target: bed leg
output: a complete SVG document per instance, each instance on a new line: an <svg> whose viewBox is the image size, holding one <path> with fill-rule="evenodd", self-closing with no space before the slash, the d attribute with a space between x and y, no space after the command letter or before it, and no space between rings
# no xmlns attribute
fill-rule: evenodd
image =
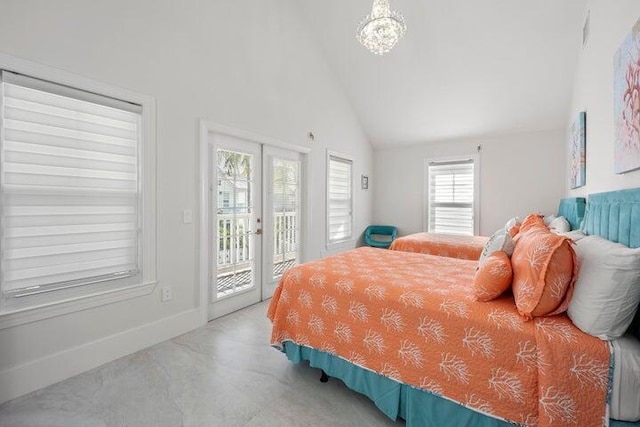
<svg viewBox="0 0 640 427"><path fill-rule="evenodd" d="M323 369L321 372L320 382L324 383L328 382L329 378L327 374L326 374Z"/></svg>

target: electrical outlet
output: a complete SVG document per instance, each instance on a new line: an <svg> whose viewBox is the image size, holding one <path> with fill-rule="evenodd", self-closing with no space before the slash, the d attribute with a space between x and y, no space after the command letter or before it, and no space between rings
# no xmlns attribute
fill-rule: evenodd
<svg viewBox="0 0 640 427"><path fill-rule="evenodd" d="M163 287L161 290L161 298L162 302L170 301L172 298L172 288L170 287Z"/></svg>

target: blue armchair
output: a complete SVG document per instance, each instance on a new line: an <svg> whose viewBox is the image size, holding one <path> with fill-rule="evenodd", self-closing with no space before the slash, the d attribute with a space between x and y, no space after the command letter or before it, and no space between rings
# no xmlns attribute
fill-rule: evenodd
<svg viewBox="0 0 640 427"><path fill-rule="evenodd" d="M383 248L389 248L391 244L396 237L397 233L397 229L395 226L379 225L372 225L367 227L364 238L365 244L372 247Z"/></svg>

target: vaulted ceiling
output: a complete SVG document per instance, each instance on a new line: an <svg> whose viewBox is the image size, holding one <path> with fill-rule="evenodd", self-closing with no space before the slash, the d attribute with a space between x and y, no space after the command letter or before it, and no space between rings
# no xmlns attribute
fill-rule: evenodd
<svg viewBox="0 0 640 427"><path fill-rule="evenodd" d="M585 0L392 0L391 7L405 15L408 29L405 36L389 54L381 57L369 53L356 40L355 29L360 20L370 11L372 0L297 0L302 12L318 41L373 145L378 147L476 137L525 131L565 128L568 121L575 67L581 43L581 28L585 18Z"/></svg>

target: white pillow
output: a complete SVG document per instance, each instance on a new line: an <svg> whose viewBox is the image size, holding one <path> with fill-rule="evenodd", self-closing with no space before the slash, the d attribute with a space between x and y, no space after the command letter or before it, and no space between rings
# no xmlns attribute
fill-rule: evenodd
<svg viewBox="0 0 640 427"><path fill-rule="evenodd" d="M576 326L585 332L604 340L609 340L622 336L630 325L640 302L640 249L631 249L623 245L609 241L599 236L588 236L576 241L575 250L580 262L580 271L575 286L574 293L568 308L568 315Z"/></svg>
<svg viewBox="0 0 640 427"><path fill-rule="evenodd" d="M556 215L552 214L550 215L548 215L543 218L545 225L549 226L550 223L557 218Z"/></svg>
<svg viewBox="0 0 640 427"><path fill-rule="evenodd" d="M569 238L574 242L576 242L588 236L580 229L577 229L579 230L575 230L566 232L560 232L556 234L558 234Z"/></svg>
<svg viewBox="0 0 640 427"><path fill-rule="evenodd" d="M507 233L510 233L512 229L513 228L517 226L519 229L519 227L522 223L522 222L519 217L513 217L515 218L511 218L505 225L505 228L504 228Z"/></svg>
<svg viewBox="0 0 640 427"><path fill-rule="evenodd" d="M481 267L487 260L490 255L498 251L505 251L510 258L512 256L515 246L515 242L508 232L503 229L499 229L492 235L487 243L486 243L479 260L479 267Z"/></svg>
<svg viewBox="0 0 640 427"><path fill-rule="evenodd" d="M571 227L569 223L566 219L566 218L562 216L554 218L548 225L548 227L552 232L559 233L565 233L570 231Z"/></svg>

